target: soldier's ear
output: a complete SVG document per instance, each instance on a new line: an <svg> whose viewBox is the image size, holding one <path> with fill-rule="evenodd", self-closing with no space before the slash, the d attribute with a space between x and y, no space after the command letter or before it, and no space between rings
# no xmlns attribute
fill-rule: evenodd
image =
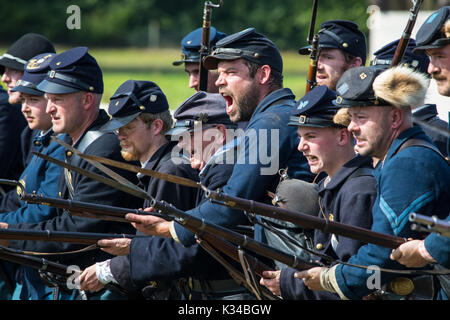
<svg viewBox="0 0 450 320"><path fill-rule="evenodd" d="M89 92L85 92L82 96L81 98L81 102L84 110L88 110L93 106L95 101L94 96L93 94Z"/></svg>
<svg viewBox="0 0 450 320"><path fill-rule="evenodd" d="M217 138L215 139L219 139L221 140L217 141L225 144L227 139L227 134L225 125L221 124L219 124L215 127L217 131Z"/></svg>
<svg viewBox="0 0 450 320"><path fill-rule="evenodd" d="M265 84L269 82L270 76L272 70L271 70L270 66L266 65L262 65L258 70L255 76L256 80L261 84Z"/></svg>
<svg viewBox="0 0 450 320"><path fill-rule="evenodd" d="M363 63L361 57L355 57L349 64L349 68L357 67L362 66L363 66Z"/></svg>
<svg viewBox="0 0 450 320"><path fill-rule="evenodd" d="M352 139L352 134L346 129L348 128L339 128L338 131L338 144L341 146L343 146L349 143Z"/></svg>
<svg viewBox="0 0 450 320"><path fill-rule="evenodd" d="M161 133L164 125L162 120L160 119L155 119L151 124L151 129L154 135L157 135Z"/></svg>

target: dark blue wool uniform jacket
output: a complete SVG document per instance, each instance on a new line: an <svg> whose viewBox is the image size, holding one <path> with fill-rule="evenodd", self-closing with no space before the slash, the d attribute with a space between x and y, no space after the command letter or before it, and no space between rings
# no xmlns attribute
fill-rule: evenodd
<svg viewBox="0 0 450 320"><path fill-rule="evenodd" d="M420 146L410 146L399 151L402 144L412 138L431 141L424 133L420 127L413 127L402 132L392 143L384 160L379 162L374 171L374 175L377 181L377 196L373 209L373 220L372 231L393 235L398 237L420 239L424 237L423 233L411 230L411 223L408 218L410 213L414 212L428 216L435 215L441 219L447 218L450 211L450 168L444 159L436 152L428 148ZM359 299L371 292L366 283L371 274L364 269L342 265L338 265L335 272L336 281L343 296L349 299ZM350 263L367 266L375 265L381 268L400 269L405 269L406 267L390 259L391 249L371 244L367 244L359 248L357 253L349 259ZM381 284L391 280L398 275L381 272Z"/></svg>
<svg viewBox="0 0 450 320"><path fill-rule="evenodd" d="M161 281L174 280L185 277L192 277L207 280L215 280L230 279L228 272L213 258L197 244L186 248L172 239L156 237L147 237L132 240L130 249L129 266L131 285L140 288L148 285L150 281ZM213 188L218 188L225 184L232 171L232 165L214 165L203 171L200 177L201 183ZM111 271L120 284L128 288L130 283L127 275L120 270L121 265L112 259L111 264ZM158 171L198 180L198 176L192 177L193 168L188 174L180 172L179 166L171 165L169 160L166 165L161 167ZM180 202L174 189L166 187L157 192L159 197L175 205ZM181 194L184 198L189 192L191 201L197 199L207 200L200 194L195 195L191 193L199 191L192 188L182 187L178 185L179 191L184 190ZM190 209L181 202L178 208L184 210ZM199 203L193 202L191 207ZM171 183L164 183L170 185L177 186Z"/></svg>
<svg viewBox="0 0 450 320"><path fill-rule="evenodd" d="M51 219L36 223L24 223L10 225L10 228L29 230L40 230L82 232L113 233L134 233L135 229L128 223L124 223L72 216L67 211L58 209L57 215ZM143 206L141 200L77 173L71 171L71 178L74 191L74 200L127 208L138 208ZM119 161L123 161L120 151L121 149L116 135L112 133L106 133L97 138L85 149L84 153L108 158ZM86 246L59 242L28 241L10 240L8 246L17 249L40 252L60 252L77 250ZM98 249L80 253L48 257L52 260L57 260L61 263L69 265L77 265L82 269L100 261L106 260L110 255ZM74 146L76 148L87 131L97 130L110 119L104 110L100 110L98 117L90 126ZM105 175L86 161L73 156L68 156L66 152L66 161L73 163L84 169L103 175ZM69 192L62 173L59 177L59 192L63 198L69 199ZM131 172L119 170L114 170L125 178L136 183L136 176ZM66 136L69 143L70 137Z"/></svg>
<svg viewBox="0 0 450 320"><path fill-rule="evenodd" d="M313 177L305 158L297 149L298 139L296 127L286 126L289 120L291 108L296 104L291 89L285 88L273 92L266 96L256 108L245 130L246 136L238 141L240 145L236 163L232 174L222 191L229 195L269 203L268 191L274 192L280 180L279 169L289 168L288 173L290 177L312 182ZM198 218L223 226L230 227L247 223L248 219L241 211L209 202L205 202L188 212ZM176 234L184 245L191 245L196 242L193 233L179 225L175 225ZM265 241L262 230L259 226L255 226L255 240Z"/></svg>
<svg viewBox="0 0 450 320"><path fill-rule="evenodd" d="M21 105L19 104L12 105L8 103L8 95L6 91L0 87L0 178L5 179L12 179L16 181L24 169L24 166L22 162L21 141L21 131L28 125L21 111ZM0 185L5 191L16 188L5 185Z"/></svg>
<svg viewBox="0 0 450 320"><path fill-rule="evenodd" d="M341 167L325 187L323 179L319 184L320 189L319 194L320 200L323 211L318 213L318 217L331 220L337 222L369 229L372 224L372 215L371 210L376 197L376 183L375 178L371 175L372 169L372 159L365 157L357 156ZM320 230L315 230L314 235L314 250L322 254L328 255L335 259L346 261L354 254L363 243L352 239L321 232ZM321 291L311 291L304 285L303 280L294 278L293 275L297 270L290 268L286 268L281 270L280 281L281 294L284 299L319 300L339 299L338 295L329 292Z"/></svg>

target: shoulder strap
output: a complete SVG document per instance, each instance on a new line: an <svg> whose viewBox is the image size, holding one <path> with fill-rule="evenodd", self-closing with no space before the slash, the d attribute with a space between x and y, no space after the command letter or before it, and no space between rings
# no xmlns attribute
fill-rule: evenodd
<svg viewBox="0 0 450 320"><path fill-rule="evenodd" d="M91 144L106 133L98 130L87 131L86 133L83 137L78 145L77 149L82 153L87 149L90 144ZM67 188L69 192L70 199L73 199L74 195L74 190L72 182L72 176L70 172L67 168L64 168L64 173L65 183ZM79 166L80 165L78 165L81 160L81 158L74 154L72 156L74 160L79 163L74 163L72 162L71 164Z"/></svg>
<svg viewBox="0 0 450 320"><path fill-rule="evenodd" d="M449 159L444 156L434 144L430 143L427 141L420 139L413 139L415 138L407 140L403 143L397 151L396 154L407 147L416 146L424 147L432 150L442 157L446 162L448 165L449 163Z"/></svg>

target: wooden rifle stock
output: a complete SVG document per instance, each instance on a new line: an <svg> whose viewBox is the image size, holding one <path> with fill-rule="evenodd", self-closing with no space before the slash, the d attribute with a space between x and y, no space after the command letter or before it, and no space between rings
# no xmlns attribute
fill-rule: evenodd
<svg viewBox="0 0 450 320"><path fill-rule="evenodd" d="M317 14L318 0L314 0L313 5L309 30L307 42L311 45L310 53L309 58L309 67L307 77L305 92L306 93L315 87L316 83L317 62L319 53L319 34L314 34L315 24Z"/></svg>
<svg viewBox="0 0 450 320"><path fill-rule="evenodd" d="M403 57L410 40L410 37L416 21L420 8L422 4L423 0L418 0L414 1L413 0L414 6L410 9L410 13L408 21L395 52L390 66L391 67L397 66L401 61Z"/></svg>
<svg viewBox="0 0 450 320"><path fill-rule="evenodd" d="M207 189L205 192L206 197L219 204L248 212L281 220L288 221L307 229L318 229L325 233L332 233L360 241L365 243L369 243L389 248L394 249L406 241L406 239L376 232L355 226L352 226L324 219L299 212L286 209L251 200L230 196L217 191L212 191Z"/></svg>
<svg viewBox="0 0 450 320"><path fill-rule="evenodd" d="M206 1L204 4L203 18L202 31L202 39L200 51L199 68L199 79L198 90L207 92L208 80L208 70L204 67L203 62L203 58L210 54L210 38L211 16L212 8L219 8L222 4L222 0L219 1L221 2L217 5L211 3L211 1Z"/></svg>
<svg viewBox="0 0 450 320"><path fill-rule="evenodd" d="M25 254L19 251L8 248L2 247L0 245L0 260L2 260L26 266L42 272L46 272L57 275L61 276L63 280L67 280L71 277L77 278L81 273L83 271L75 268L70 268L69 266L51 261L41 257L36 257ZM127 291L117 285L113 283L109 283L105 285L105 288L119 293L123 295L127 295ZM85 292L81 295L85 296Z"/></svg>
<svg viewBox="0 0 450 320"><path fill-rule="evenodd" d="M309 92L312 89L316 86L317 61L318 59L319 51L318 47L319 39L319 35L317 34L315 35L314 35L310 51L309 62L309 66L308 70L306 86L305 93Z"/></svg>
<svg viewBox="0 0 450 320"><path fill-rule="evenodd" d="M50 272L65 277L63 278L67 278L72 275L68 273L70 271L68 266L48 260L43 258L39 258L27 255L19 252L15 252L14 250L7 248L0 247L0 260L3 260L22 265L28 266L34 269ZM74 269L72 274L76 272Z"/></svg>

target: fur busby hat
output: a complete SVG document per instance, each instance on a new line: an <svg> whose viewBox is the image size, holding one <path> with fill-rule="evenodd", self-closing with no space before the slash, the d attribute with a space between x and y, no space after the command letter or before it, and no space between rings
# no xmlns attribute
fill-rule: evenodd
<svg viewBox="0 0 450 320"><path fill-rule="evenodd" d="M388 69L376 77L372 85L375 95L394 106L398 108L405 107L417 107L424 104L425 97L429 84L429 80L425 74L415 71L410 68L402 66L396 66L398 67Z"/></svg>
<svg viewBox="0 0 450 320"><path fill-rule="evenodd" d="M383 71L382 69L370 67L357 67L349 69L342 75L337 84L337 98L333 102L335 105L346 108L352 107L379 106L412 107L412 108L423 105L425 97L429 84L429 78L424 74L405 66L397 66Z"/></svg>

